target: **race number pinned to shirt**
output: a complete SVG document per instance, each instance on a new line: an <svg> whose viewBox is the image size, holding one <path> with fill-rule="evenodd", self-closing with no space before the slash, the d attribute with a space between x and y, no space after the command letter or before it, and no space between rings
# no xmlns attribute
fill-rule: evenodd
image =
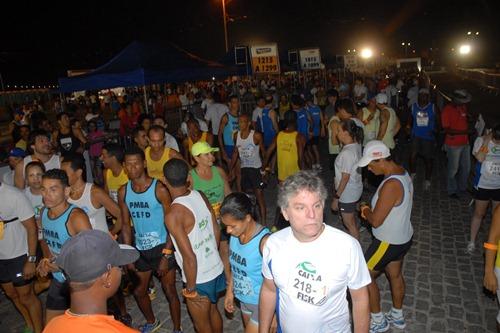
<svg viewBox="0 0 500 333"><path fill-rule="evenodd" d="M278 53L277 44L273 43L273 44L260 45L254 46L250 46L251 61L252 65L252 69L254 74L279 74L280 70Z"/></svg>
<svg viewBox="0 0 500 333"><path fill-rule="evenodd" d="M418 127L427 127L429 123L429 117L427 112L422 111L418 111L416 117L416 122Z"/></svg>
<svg viewBox="0 0 500 333"><path fill-rule="evenodd" d="M291 297L294 297L303 302L316 306L322 306L326 301L329 290L326 276L322 275L312 263L308 261L304 261L297 264L291 275L288 282L287 291Z"/></svg>
<svg viewBox="0 0 500 333"><path fill-rule="evenodd" d="M319 48L315 48L311 49L305 49L299 50L300 63L302 71L303 70L310 70L321 69L322 67L321 59L320 50Z"/></svg>

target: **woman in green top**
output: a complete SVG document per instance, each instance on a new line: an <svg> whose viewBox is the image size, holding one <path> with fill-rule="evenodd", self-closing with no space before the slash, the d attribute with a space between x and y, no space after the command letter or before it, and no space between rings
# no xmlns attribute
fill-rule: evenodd
<svg viewBox="0 0 500 333"><path fill-rule="evenodd" d="M197 142L192 146L191 153L197 165L190 171L190 177L191 187L196 190L203 192L214 210L217 219L219 220L219 213L220 207L225 196L231 193L226 173L222 168L213 165L215 158L212 153L218 151L218 148L213 148L206 142Z"/></svg>

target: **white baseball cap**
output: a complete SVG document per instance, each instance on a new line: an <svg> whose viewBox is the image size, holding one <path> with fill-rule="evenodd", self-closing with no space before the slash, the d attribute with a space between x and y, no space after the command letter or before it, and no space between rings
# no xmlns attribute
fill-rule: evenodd
<svg viewBox="0 0 500 333"><path fill-rule="evenodd" d="M376 102L376 103L381 104L387 104L388 102L388 98L386 94L384 93L378 93L375 98Z"/></svg>
<svg viewBox="0 0 500 333"><path fill-rule="evenodd" d="M389 157L391 155L389 148L381 141L377 140L373 140L368 142L365 147L363 151L363 155L357 164L358 167L364 167L368 165L371 161Z"/></svg>

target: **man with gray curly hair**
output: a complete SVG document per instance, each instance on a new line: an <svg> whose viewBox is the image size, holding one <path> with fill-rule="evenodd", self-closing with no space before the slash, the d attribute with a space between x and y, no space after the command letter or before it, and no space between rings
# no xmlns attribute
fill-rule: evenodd
<svg viewBox="0 0 500 333"><path fill-rule="evenodd" d="M262 272L265 279L261 290L259 308L259 333L268 332L275 311L278 324L278 332L294 333L307 331L312 332L351 332L350 317L346 294L348 288L352 301L354 332L368 332L369 322L369 305L367 285L372 282L358 241L346 233L323 223L323 213L327 192L323 182L314 171L299 171L285 180L279 187L278 204L285 219L289 222L290 226L271 235L264 246Z"/></svg>

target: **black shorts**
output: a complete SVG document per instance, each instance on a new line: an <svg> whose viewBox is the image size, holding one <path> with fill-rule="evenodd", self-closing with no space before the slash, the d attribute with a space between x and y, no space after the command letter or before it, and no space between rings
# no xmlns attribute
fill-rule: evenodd
<svg viewBox="0 0 500 333"><path fill-rule="evenodd" d="M489 200L496 201L500 201L500 189L484 189L479 187L476 189L474 189L473 193L473 197L475 200L484 201L491 201Z"/></svg>
<svg viewBox="0 0 500 333"><path fill-rule="evenodd" d="M241 168L241 188L243 192L250 190L262 189L261 182L262 184L262 176L259 168Z"/></svg>
<svg viewBox="0 0 500 333"><path fill-rule="evenodd" d="M140 254L139 258L135 263L135 267L139 272L155 271L159 266L161 260L163 256L162 250L165 248L165 244L161 244L149 250L139 250L139 254ZM175 257L171 256L168 262L168 270L175 269L176 265Z"/></svg>
<svg viewBox="0 0 500 333"><path fill-rule="evenodd" d="M27 280L23 279L23 271L24 265L27 260L27 255L25 254L18 257L10 259L6 259L0 260L0 283L12 283L16 287L20 287L31 283L31 279Z"/></svg>
<svg viewBox="0 0 500 333"><path fill-rule="evenodd" d="M356 212L357 204L357 202L347 203L339 202L339 211L342 213L352 213Z"/></svg>
<svg viewBox="0 0 500 333"><path fill-rule="evenodd" d="M411 143L411 149L413 153L416 153L427 159L433 159L434 155L434 145L435 145L434 141L431 141L416 137L413 137Z"/></svg>
<svg viewBox="0 0 500 333"><path fill-rule="evenodd" d="M390 262L402 260L411 247L412 243L412 239L406 243L398 245L394 245L374 238L372 242L364 254L369 270L381 272Z"/></svg>
<svg viewBox="0 0 500 333"><path fill-rule="evenodd" d="M47 310L63 311L70 307L70 290L68 281L62 282L55 279L52 279L48 292L46 300L46 306Z"/></svg>

